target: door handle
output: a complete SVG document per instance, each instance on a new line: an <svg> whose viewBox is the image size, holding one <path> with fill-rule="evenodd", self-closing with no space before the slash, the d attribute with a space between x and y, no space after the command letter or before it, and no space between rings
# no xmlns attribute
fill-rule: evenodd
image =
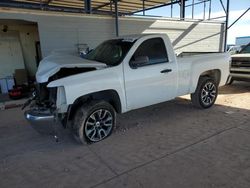
<svg viewBox="0 0 250 188"><path fill-rule="evenodd" d="M165 69L160 72L162 73L167 73L172 71L172 69Z"/></svg>

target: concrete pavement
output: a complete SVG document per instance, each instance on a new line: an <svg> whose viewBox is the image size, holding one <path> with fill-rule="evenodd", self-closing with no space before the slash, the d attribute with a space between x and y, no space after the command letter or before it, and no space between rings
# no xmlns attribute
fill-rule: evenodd
<svg viewBox="0 0 250 188"><path fill-rule="evenodd" d="M60 142L56 143L51 136L42 136L35 132L23 118L23 112L18 108L0 111L0 187L104 187L168 187L172 188L186 187L190 188L213 187L229 187L246 188L250 187L250 110L247 104L250 99L250 87L246 84L239 84L225 87L221 89L221 95L213 108L202 111L191 106L190 100L186 97L119 115L117 128L113 134L104 141L94 144L82 146L76 143L68 131L64 130ZM235 102L236 98L242 102Z"/></svg>

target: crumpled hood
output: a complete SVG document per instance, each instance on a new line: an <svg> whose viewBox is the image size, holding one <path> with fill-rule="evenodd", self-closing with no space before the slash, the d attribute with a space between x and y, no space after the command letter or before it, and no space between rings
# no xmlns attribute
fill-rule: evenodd
<svg viewBox="0 0 250 188"><path fill-rule="evenodd" d="M86 67L87 68L95 68L99 69L104 68L107 66L106 64L81 58L76 56L70 55L56 54L52 54L43 59L40 63L36 74L36 79L38 83L43 83L48 81L49 77L50 77L56 73L62 68L73 68L77 67L82 68Z"/></svg>

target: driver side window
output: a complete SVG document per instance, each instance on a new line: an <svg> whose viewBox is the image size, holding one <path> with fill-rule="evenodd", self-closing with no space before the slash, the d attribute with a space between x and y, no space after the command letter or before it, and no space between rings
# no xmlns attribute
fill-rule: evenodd
<svg viewBox="0 0 250 188"><path fill-rule="evenodd" d="M132 68L136 68L142 66L151 65L160 63L164 63L168 62L168 57L166 49L164 42L162 38L153 38L151 39L145 40L137 49L132 57L130 61L130 65Z"/></svg>

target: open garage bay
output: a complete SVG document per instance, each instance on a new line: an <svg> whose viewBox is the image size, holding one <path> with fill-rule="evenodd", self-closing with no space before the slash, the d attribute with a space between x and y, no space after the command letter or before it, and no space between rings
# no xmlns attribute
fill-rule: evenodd
<svg viewBox="0 0 250 188"><path fill-rule="evenodd" d="M200 110L192 106L187 95L172 101L133 111L119 116L115 133L105 140L95 144L82 146L76 143L67 129L62 131L60 140L57 144L52 136L41 136L27 124L20 108L11 109L0 112L0 187L120 187L188 187L192 188L211 187L250 187L250 83L237 82L232 85L221 88L219 97L215 106L206 110Z"/></svg>

